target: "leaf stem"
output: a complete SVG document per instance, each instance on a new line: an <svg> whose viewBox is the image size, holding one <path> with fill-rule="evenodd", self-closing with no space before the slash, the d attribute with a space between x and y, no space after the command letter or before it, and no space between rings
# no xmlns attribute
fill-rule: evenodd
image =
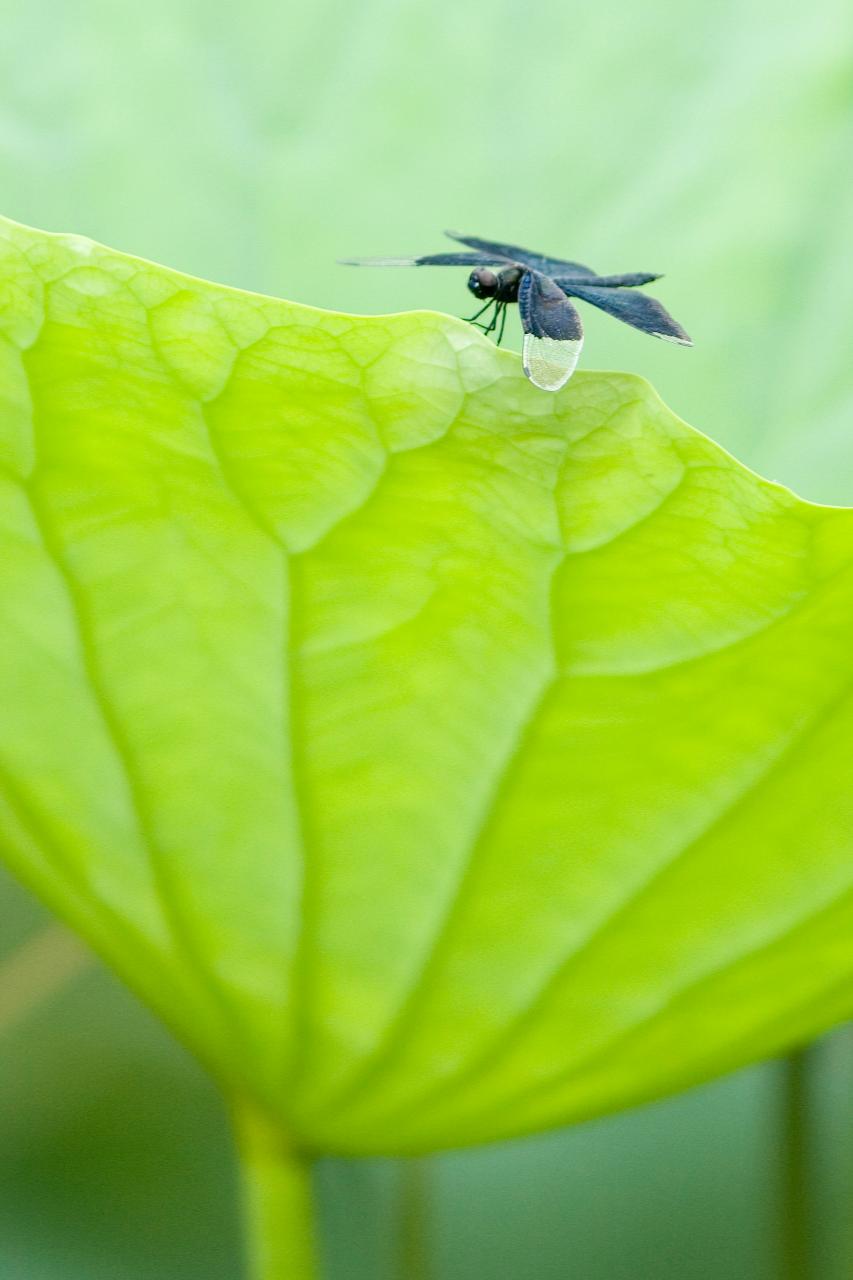
<svg viewBox="0 0 853 1280"><path fill-rule="evenodd" d="M253 1280L320 1280L315 1242L311 1160L291 1144L276 1122L253 1104L242 1101L234 1107L234 1127L242 1177L242 1193L249 1277Z"/></svg>
<svg viewBox="0 0 853 1280"><path fill-rule="evenodd" d="M810 1082L814 1048L808 1047L790 1054L781 1064L783 1069L781 1193L781 1212L782 1280L810 1280L812 1216L809 1147Z"/></svg>
<svg viewBox="0 0 853 1280"><path fill-rule="evenodd" d="M400 1168L399 1199L399 1257L398 1274L401 1280L428 1280L429 1274L427 1227L428 1208L427 1201L428 1180L426 1159L417 1157L410 1157L401 1159Z"/></svg>

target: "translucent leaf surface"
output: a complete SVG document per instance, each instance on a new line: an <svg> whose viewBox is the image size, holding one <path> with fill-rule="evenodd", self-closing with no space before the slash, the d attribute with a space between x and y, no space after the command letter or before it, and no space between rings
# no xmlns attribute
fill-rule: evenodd
<svg viewBox="0 0 853 1280"><path fill-rule="evenodd" d="M77 927L203 1058L227 1090L255 1094L311 1149L396 1152L477 1142L582 1118L680 1087L812 1035L850 1012L853 962L850 753L853 745L853 514L809 505L750 473L668 411L642 379L581 373L556 397L528 385L514 356L496 351L465 325L431 313L367 319L324 313L203 283L80 240L0 223L0 584L5 637L0 653L0 816L5 853L16 872Z"/></svg>

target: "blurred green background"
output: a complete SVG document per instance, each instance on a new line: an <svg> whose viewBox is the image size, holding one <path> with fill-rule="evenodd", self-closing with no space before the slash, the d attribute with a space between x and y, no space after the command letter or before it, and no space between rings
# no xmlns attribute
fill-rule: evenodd
<svg viewBox="0 0 853 1280"><path fill-rule="evenodd" d="M218 1L0 0L0 208L5 215L49 229L76 231L196 274L325 307L364 312L426 307L468 314L464 275L454 271L368 272L336 267L338 256L439 250L445 225L576 258L602 271L664 270L658 293L696 340L690 352L655 342L586 310L585 366L644 372L678 413L761 471L819 502L853 503L853 253L853 11L848 0L819 0L785 14L769 0L592 5L556 1L476 0L444 6L404 0L222 3ZM222 1279L240 1276L235 1176L224 1114L204 1075L117 983L96 965L80 965L52 932L46 913L6 879L0 885L0 1280ZM771 1063L660 1105L545 1138L435 1159L422 1172L388 1162L324 1162L319 1177L329 1280L398 1280L399 1212L417 1177L423 1179L429 1264L433 1278L767 1280L782 1275L779 1251L786 1067ZM853 1269L853 1035L848 1027L815 1047L809 1065L814 1277L847 1280Z"/></svg>

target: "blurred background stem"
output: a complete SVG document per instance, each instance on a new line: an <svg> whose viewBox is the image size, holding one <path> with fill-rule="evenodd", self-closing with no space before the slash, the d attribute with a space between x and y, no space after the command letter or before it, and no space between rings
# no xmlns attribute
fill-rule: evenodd
<svg viewBox="0 0 853 1280"><path fill-rule="evenodd" d="M60 992L93 964L93 956L79 938L63 925L52 922L30 934L26 941L0 960L0 1035L26 1018L44 1002Z"/></svg>
<svg viewBox="0 0 853 1280"><path fill-rule="evenodd" d="M249 1280L319 1280L315 1235L311 1161L306 1156L294 1149L272 1119L253 1105L244 1101L234 1107L234 1125L242 1179L244 1226Z"/></svg>
<svg viewBox="0 0 853 1280"><path fill-rule="evenodd" d="M401 1161L399 1197L399 1249L397 1274L400 1280L430 1280L428 1256L428 1161L423 1158L408 1158Z"/></svg>
<svg viewBox="0 0 853 1280"><path fill-rule="evenodd" d="M782 1108L781 1214L782 1280L815 1280L812 1264L814 1217L813 1190L811 1182L810 1133L810 1086L816 1051L815 1046L809 1046L791 1054L783 1061Z"/></svg>

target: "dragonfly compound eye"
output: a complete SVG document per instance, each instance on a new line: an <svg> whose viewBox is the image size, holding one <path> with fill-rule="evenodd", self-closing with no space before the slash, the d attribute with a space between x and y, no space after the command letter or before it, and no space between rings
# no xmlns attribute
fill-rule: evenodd
<svg viewBox="0 0 853 1280"><path fill-rule="evenodd" d="M492 297L497 290L498 280L494 272L485 268L479 268L471 272L468 281L468 289L478 298L485 298Z"/></svg>

